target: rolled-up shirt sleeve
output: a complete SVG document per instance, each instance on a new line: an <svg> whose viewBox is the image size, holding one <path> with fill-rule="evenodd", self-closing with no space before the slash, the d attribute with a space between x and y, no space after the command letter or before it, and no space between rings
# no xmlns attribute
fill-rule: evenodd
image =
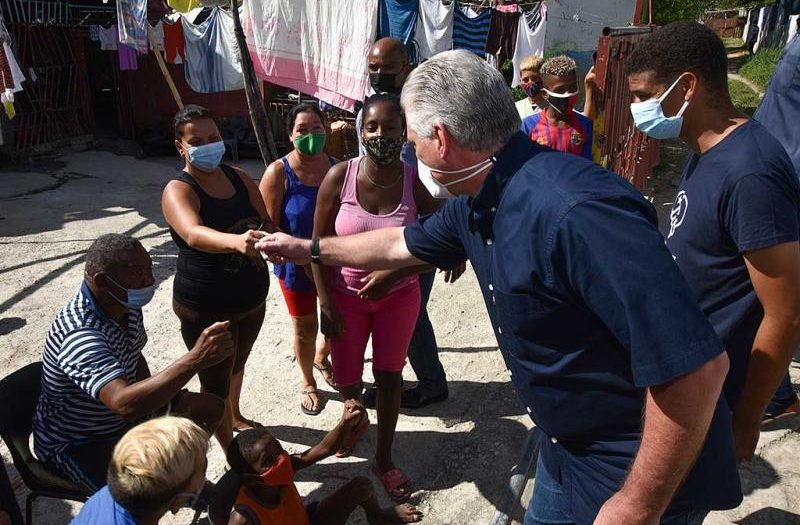
<svg viewBox="0 0 800 525"><path fill-rule="evenodd" d="M628 197L615 197L607 199L586 201L573 207L556 226L552 255L554 278L566 281L567 285L606 326L629 352L633 379L638 388L662 384L693 371L720 354L723 350L720 340L698 305L691 290L674 261L645 204Z"/></svg>
<svg viewBox="0 0 800 525"><path fill-rule="evenodd" d="M451 199L439 210L435 213L423 218L418 222L404 229L404 235L407 248L413 256L440 269L450 270L468 258L467 257L461 235L464 230L469 210L469 204L465 197Z"/></svg>

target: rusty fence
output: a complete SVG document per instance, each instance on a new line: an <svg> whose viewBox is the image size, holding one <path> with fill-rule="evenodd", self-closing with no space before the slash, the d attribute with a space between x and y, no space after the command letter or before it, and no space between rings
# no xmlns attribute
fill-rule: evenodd
<svg viewBox="0 0 800 525"><path fill-rule="evenodd" d="M595 160L612 171L629 181L642 192L653 168L658 163L660 150L658 141L649 138L635 128L630 110L631 97L625 73L625 61L637 43L653 31L651 26L642 27L606 28L599 40L595 65L596 81L598 88L598 117L595 122Z"/></svg>

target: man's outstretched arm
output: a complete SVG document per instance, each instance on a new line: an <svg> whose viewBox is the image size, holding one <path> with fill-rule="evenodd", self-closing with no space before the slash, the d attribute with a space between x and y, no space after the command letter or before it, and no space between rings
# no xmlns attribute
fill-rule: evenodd
<svg viewBox="0 0 800 525"><path fill-rule="evenodd" d="M368 270L396 269L425 263L412 255L406 245L403 227L381 229L349 236L324 238L319 241L321 262L326 265L343 266ZM263 238L255 247L271 262L280 264L287 262L303 265L311 262L311 240L295 238L282 233L274 233Z"/></svg>

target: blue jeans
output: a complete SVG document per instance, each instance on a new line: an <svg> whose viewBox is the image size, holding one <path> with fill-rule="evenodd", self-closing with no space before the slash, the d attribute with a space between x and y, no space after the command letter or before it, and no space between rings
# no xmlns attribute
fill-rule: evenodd
<svg viewBox="0 0 800 525"><path fill-rule="evenodd" d="M787 373L774 395L766 410L766 415L770 417L775 417L780 415L797 399L797 395L794 390L788 372Z"/></svg>
<svg viewBox="0 0 800 525"><path fill-rule="evenodd" d="M572 516L569 493L571 489L557 480L558 473L548 471L540 455L538 460L533 494L524 517L524 525L577 525ZM710 510L694 510L668 516L661 517L661 525L701 525Z"/></svg>
<svg viewBox="0 0 800 525"><path fill-rule="evenodd" d="M408 352L408 359L418 379L420 386L427 391L439 393L447 389L445 372L438 355L438 346L433 328L427 312L427 305L435 279L436 271L419 274L419 279L421 294L421 302L419 314Z"/></svg>

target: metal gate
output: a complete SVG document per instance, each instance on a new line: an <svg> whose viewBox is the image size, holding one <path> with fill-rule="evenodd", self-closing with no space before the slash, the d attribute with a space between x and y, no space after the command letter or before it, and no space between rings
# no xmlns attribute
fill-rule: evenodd
<svg viewBox="0 0 800 525"><path fill-rule="evenodd" d="M642 192L653 168L658 163L660 148L659 142L644 135L634 125L630 110L631 97L625 72L625 61L637 43L652 32L652 27L605 28L599 41L595 66L597 87L599 91L598 104L598 120L595 124L600 163L630 182Z"/></svg>
<svg viewBox="0 0 800 525"><path fill-rule="evenodd" d="M87 133L87 116L84 111L87 101L86 69L81 37L68 27L19 24L11 24L10 30L14 37L17 48L17 59L28 80L24 84L24 91L18 93L16 98L17 116L14 120L14 148L19 151L32 149L37 146L65 140Z"/></svg>

